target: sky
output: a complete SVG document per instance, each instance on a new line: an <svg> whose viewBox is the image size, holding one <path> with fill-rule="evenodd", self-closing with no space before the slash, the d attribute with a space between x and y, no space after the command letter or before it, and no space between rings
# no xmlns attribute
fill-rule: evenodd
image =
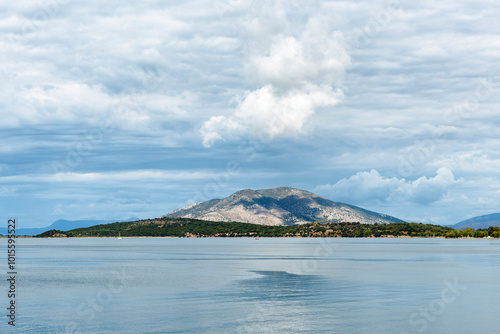
<svg viewBox="0 0 500 334"><path fill-rule="evenodd" d="M14 2L0 1L0 219L18 218L18 227L44 227L56 220L154 218L195 202L224 197L244 188L257 189L288 186L311 191L326 198L394 216L407 221L449 225L474 216L500 212L500 3L495 1L327 1L303 0L125 1L23 0Z"/></svg>

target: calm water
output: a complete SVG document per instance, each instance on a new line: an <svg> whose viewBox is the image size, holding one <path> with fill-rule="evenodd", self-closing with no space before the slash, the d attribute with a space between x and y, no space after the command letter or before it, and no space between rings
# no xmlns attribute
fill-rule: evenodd
<svg viewBox="0 0 500 334"><path fill-rule="evenodd" d="M371 333L498 333L498 308L500 301L500 242L496 240L391 239L227 239L126 238L119 239L18 239L18 316L15 330L10 329L4 315L0 332L34 333ZM7 282L2 280L1 287L5 307L7 302Z"/></svg>

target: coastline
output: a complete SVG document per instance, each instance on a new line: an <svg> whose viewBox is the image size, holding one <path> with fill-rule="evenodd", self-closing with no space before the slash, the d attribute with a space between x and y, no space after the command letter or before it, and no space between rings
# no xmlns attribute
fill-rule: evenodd
<svg viewBox="0 0 500 334"><path fill-rule="evenodd" d="M364 237L337 237L319 236L315 237L311 236L273 236L269 237L267 236L258 236L259 239L435 239L458 240L500 240L500 238L486 237L465 237L451 238L440 236L421 236L423 237L415 236L396 236ZM237 236L233 237L221 236L122 236L121 239L162 239L166 238L177 239L206 239L210 238L227 239L248 239L257 238L254 236ZM115 239L119 240L117 236L89 236L67 237L48 237L26 236L16 236L16 238L31 239ZM0 236L0 239L9 238L6 236Z"/></svg>

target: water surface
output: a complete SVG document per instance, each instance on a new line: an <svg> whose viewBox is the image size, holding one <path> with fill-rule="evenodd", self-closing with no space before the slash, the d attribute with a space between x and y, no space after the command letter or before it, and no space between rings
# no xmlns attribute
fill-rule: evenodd
<svg viewBox="0 0 500 334"><path fill-rule="evenodd" d="M500 266L500 242L496 240L395 239L350 239L218 238L188 239L168 238L18 239L18 310L17 327L11 332L26 333L375 333L497 333ZM4 317L0 332L11 331ZM1 289L7 292L7 281L2 281Z"/></svg>

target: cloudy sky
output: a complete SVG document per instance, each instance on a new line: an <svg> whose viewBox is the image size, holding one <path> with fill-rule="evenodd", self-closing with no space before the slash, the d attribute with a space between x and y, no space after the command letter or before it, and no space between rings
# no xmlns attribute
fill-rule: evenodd
<svg viewBox="0 0 500 334"><path fill-rule="evenodd" d="M42 227L58 219L116 219L157 217L191 203L227 195L244 188L258 189L285 186L308 190L335 201L345 202L410 221L452 224L471 217L500 211L500 6L497 1L323 1L315 0L107 1L42 0L32 1L0 2L0 212L4 220L17 216L22 227Z"/></svg>

